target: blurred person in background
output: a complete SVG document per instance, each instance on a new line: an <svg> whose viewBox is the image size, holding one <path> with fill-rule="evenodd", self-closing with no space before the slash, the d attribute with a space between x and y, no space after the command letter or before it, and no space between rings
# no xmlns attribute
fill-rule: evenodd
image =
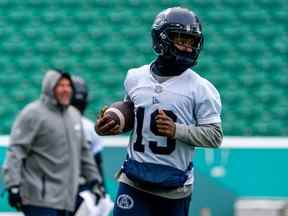
<svg viewBox="0 0 288 216"><path fill-rule="evenodd" d="M77 76L72 76L72 80L74 89L73 95L71 100L71 104L78 109L82 116L82 121L85 137L88 144L94 157L94 162L95 160L96 167L99 171L102 178L103 186L103 192L105 192L103 199L97 200L95 204L90 206L90 210L89 211L91 215L98 216L105 216L109 214L113 207L113 203L109 195L106 194L103 168L102 159L103 141L101 137L96 134L95 130L95 126L93 122L89 119L84 116L84 113L89 102L89 94L88 88L85 81L81 77ZM89 195L85 192L87 188L87 183L81 179L80 180L79 194L77 198L76 213L75 215L83 215L87 216L87 210L83 210L83 206L89 206L89 202L88 199ZM89 181L88 186L89 188Z"/></svg>
<svg viewBox="0 0 288 216"><path fill-rule="evenodd" d="M95 162L100 173L102 178L104 184L104 178L103 167L102 162L103 162L102 158L103 142L102 138L96 134L95 129L94 123L89 119L84 116L84 113L89 102L88 88L85 82L81 77L77 76L72 76L72 78L74 89L73 95L71 101L71 105L72 105L78 109L82 116L82 121L85 137L89 146L90 146L92 152L94 157Z"/></svg>
<svg viewBox="0 0 288 216"><path fill-rule="evenodd" d="M42 82L42 93L39 99L27 105L20 113L14 123L11 133L9 146L4 168L4 178L8 191L8 200L10 205L18 210L22 211L27 216L65 216L69 215L74 211L79 181L79 176L84 176L90 184L90 189L99 192L99 190L102 180L96 167L89 147L85 139L82 123L81 114L72 106L70 106L70 101L73 91L73 86L70 74L57 69L47 71Z"/></svg>
<svg viewBox="0 0 288 216"><path fill-rule="evenodd" d="M203 37L201 24L197 14L185 8L176 7L166 9L157 15L153 24L151 32L154 50L159 56L150 64L129 70L124 82L124 86L126 95L125 99L134 103L135 121L127 151L127 157L118 176L119 186L114 209L114 216L152 216L156 215L175 216L188 216L194 180L193 167L192 161L195 147L217 148L221 145L223 137L221 122L221 103L220 96L216 88L209 82L191 69L195 65L203 44ZM121 133L119 125L105 114L97 120L96 130L99 135L113 135Z"/></svg>

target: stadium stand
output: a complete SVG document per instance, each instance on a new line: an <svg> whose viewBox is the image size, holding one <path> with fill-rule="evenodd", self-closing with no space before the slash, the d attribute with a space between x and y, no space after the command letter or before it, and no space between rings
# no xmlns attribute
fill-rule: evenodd
<svg viewBox="0 0 288 216"><path fill-rule="evenodd" d="M46 69L51 67L58 67L80 74L87 80L91 90L92 101L87 114L94 119L96 113L103 105L122 98L122 81L128 68L138 66L146 62L152 61L154 57L151 47L150 30L154 16L164 8L177 5L180 1L172 0L129 0L125 1L109 0L89 0L85 1L69 0L50 1L46 0L39 1L35 0L19 1L15 0L0 0L1 13L0 26L0 68L0 92L1 102L0 113L1 121L0 134L8 134L14 117L21 108L39 95L41 78ZM204 50L201 54L199 65L194 69L214 83L221 92L223 104L223 124L225 135L254 136L265 135L288 136L288 119L286 90L288 86L288 69L287 19L288 3L284 0L277 0L273 1L263 0L252 1L248 0L210 0L206 1L196 0L192 1L184 0L180 4L195 10L200 16L204 26L205 41Z"/></svg>

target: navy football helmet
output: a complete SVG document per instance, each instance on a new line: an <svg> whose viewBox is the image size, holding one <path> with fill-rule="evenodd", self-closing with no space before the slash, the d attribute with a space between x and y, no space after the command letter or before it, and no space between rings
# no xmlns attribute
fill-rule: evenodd
<svg viewBox="0 0 288 216"><path fill-rule="evenodd" d="M199 19L195 13L185 8L177 7L172 7L174 8L169 8L161 12L157 15L153 24L151 33L152 37L153 44L153 48L158 55L169 58L174 58L178 65L185 65L189 67L196 65L196 61L199 55L203 45L203 37L201 24ZM189 53L185 50L178 48L177 44L187 46Z"/></svg>
<svg viewBox="0 0 288 216"><path fill-rule="evenodd" d="M86 108L88 101L88 89L84 80L78 76L72 76L73 87L74 89L73 95L71 99L71 105L73 105L75 107L83 114Z"/></svg>

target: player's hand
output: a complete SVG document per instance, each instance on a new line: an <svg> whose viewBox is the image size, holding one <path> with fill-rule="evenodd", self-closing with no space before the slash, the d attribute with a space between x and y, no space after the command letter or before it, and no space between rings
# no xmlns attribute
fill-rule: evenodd
<svg viewBox="0 0 288 216"><path fill-rule="evenodd" d="M173 138L175 137L176 127L175 122L168 116L167 116L163 110L159 110L159 114L156 117L156 126L158 131L160 135L165 136L169 138Z"/></svg>
<svg viewBox="0 0 288 216"><path fill-rule="evenodd" d="M101 136L108 135L115 135L119 133L120 131L120 125L119 125L107 115L105 115L105 111L106 111L108 107L104 107L100 112L100 114L97 119L96 122L95 126L95 130L98 135L103 135Z"/></svg>

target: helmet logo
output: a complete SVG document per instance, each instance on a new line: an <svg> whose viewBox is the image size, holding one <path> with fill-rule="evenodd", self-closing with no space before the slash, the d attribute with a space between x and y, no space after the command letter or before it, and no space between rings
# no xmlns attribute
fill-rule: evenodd
<svg viewBox="0 0 288 216"><path fill-rule="evenodd" d="M162 31L160 34L161 39L165 40L167 38L166 33L165 35Z"/></svg>

